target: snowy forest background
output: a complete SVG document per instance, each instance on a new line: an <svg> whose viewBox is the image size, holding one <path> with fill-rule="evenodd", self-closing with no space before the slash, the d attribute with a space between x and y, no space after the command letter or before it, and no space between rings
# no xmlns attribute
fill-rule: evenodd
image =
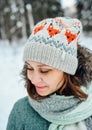
<svg viewBox="0 0 92 130"><path fill-rule="evenodd" d="M84 29L84 31L88 31L88 32L92 30L92 0L0 0L0 39L8 39L10 42L15 39L20 39L26 36L27 37L29 36L31 32L34 25L35 24L39 21L43 19L48 17L65 16L77 17L78 18L82 21Z"/></svg>
<svg viewBox="0 0 92 130"><path fill-rule="evenodd" d="M28 36L30 35L34 25L39 21L45 18L51 17L62 16L66 16L75 17L80 19L83 25L83 32L81 40L81 44L88 47L88 48L92 49L92 0L0 0L0 130L6 130L6 126L9 114L14 104L18 99L23 97L27 94L24 85L24 83L20 74L23 66L22 55L23 51L23 47L25 43Z"/></svg>

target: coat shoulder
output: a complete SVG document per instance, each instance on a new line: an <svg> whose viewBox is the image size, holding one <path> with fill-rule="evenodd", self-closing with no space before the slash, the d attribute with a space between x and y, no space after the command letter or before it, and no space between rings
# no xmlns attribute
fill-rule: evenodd
<svg viewBox="0 0 92 130"><path fill-rule="evenodd" d="M25 98L20 99L15 103L13 108L11 112L9 117L7 129L8 127L10 128L6 130L8 130L12 127L11 126L16 128L13 130L17 129L18 130L22 129L25 130L31 130L35 129L37 130L37 128L40 130L47 130L47 127L48 129L50 123L41 117L30 105L28 99L28 97L23 97Z"/></svg>

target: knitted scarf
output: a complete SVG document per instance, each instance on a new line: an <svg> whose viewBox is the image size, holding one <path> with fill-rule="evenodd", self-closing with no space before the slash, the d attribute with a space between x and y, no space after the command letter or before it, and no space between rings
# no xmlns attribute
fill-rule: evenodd
<svg viewBox="0 0 92 130"><path fill-rule="evenodd" d="M32 107L44 118L50 122L51 122L51 123L48 130L80 130L84 129L82 130L87 130L87 129L83 121L85 119L92 115L92 94L89 94L88 98L86 98L88 99L84 101L81 99L77 98L73 96L61 96L54 94L52 95L47 98L43 99L39 101L36 101L32 99L29 96L29 102Z"/></svg>

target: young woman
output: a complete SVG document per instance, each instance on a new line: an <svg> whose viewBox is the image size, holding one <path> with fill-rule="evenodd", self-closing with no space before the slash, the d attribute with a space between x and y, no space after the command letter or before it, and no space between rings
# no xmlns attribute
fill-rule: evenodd
<svg viewBox="0 0 92 130"><path fill-rule="evenodd" d="M23 98L16 102L10 114L7 126L7 130L92 130L92 94L91 90L92 84L91 86L92 74L92 51L86 48L79 45L81 30L82 32L82 27L81 22L77 19L62 17L58 17L52 18L45 19L36 24L31 35L30 36L25 46L23 60L24 58L24 67L22 73L23 77L25 81L25 85L29 96Z"/></svg>

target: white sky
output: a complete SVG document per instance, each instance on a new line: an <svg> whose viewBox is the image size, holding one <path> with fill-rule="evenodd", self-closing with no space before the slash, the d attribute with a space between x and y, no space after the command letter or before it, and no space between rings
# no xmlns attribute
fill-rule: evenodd
<svg viewBox="0 0 92 130"><path fill-rule="evenodd" d="M61 0L62 6L64 8L73 6L76 2L76 0Z"/></svg>

